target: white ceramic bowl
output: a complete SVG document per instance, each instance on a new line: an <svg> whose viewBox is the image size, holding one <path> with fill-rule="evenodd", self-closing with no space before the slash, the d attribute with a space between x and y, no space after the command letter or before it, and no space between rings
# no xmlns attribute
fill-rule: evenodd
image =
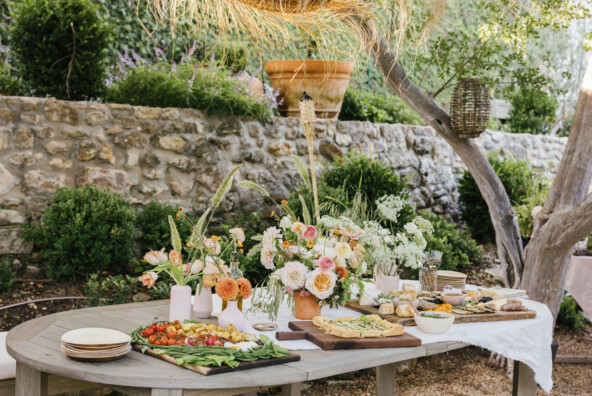
<svg viewBox="0 0 592 396"><path fill-rule="evenodd" d="M441 334L446 332L452 325L454 321L454 315L442 312L434 312L434 314L438 314L444 318L435 318L423 317L417 314L418 313L414 314L414 318L417 325L420 330L425 333L434 334Z"/></svg>
<svg viewBox="0 0 592 396"><path fill-rule="evenodd" d="M466 296L464 294L460 293L446 293L441 295L441 300L445 303L447 303L453 306L460 305L462 305L465 300ZM459 294L457 295L451 295L453 294Z"/></svg>
<svg viewBox="0 0 592 396"><path fill-rule="evenodd" d="M395 306L399 306L408 304L412 304L416 309L420 301L418 299L414 299L403 301L400 300L400 298L395 298L394 300L393 298L393 303Z"/></svg>

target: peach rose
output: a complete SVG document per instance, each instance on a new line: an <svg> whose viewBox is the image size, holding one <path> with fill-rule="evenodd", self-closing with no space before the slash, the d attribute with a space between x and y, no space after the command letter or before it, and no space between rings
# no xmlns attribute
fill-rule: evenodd
<svg viewBox="0 0 592 396"><path fill-rule="evenodd" d="M174 266L178 266L182 264L182 261L180 253L174 250L171 250L169 254L169 259L172 265Z"/></svg>
<svg viewBox="0 0 592 396"><path fill-rule="evenodd" d="M328 298L333 292L336 283L337 277L334 272L328 272L322 271L319 267L308 274L307 279L305 286L307 290L321 300Z"/></svg>

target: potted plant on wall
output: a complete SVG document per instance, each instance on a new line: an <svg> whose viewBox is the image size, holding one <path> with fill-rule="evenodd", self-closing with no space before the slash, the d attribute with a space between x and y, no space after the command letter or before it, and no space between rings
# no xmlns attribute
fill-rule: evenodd
<svg viewBox="0 0 592 396"><path fill-rule="evenodd" d="M311 59L319 55L318 41L313 34L306 42L306 59L280 60L266 61L265 70L269 76L273 89L279 92L280 104L278 108L280 115L288 117L299 117L299 101L305 91L313 100L317 118L323 118L336 119L340 112L343 99L349 83L350 77L354 69L354 62L333 60Z"/></svg>

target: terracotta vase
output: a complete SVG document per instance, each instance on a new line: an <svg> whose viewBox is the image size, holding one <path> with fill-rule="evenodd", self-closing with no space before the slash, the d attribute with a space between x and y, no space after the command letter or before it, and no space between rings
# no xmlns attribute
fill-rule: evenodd
<svg viewBox="0 0 592 396"><path fill-rule="evenodd" d="M191 311L191 302L192 288L189 286L182 286L176 285L171 287L171 291L169 313L169 321L173 321L177 320L182 323L186 320L190 319Z"/></svg>
<svg viewBox="0 0 592 396"><path fill-rule="evenodd" d="M242 312L238 308L236 299L233 301L228 301L227 307L222 312L218 318L218 326L222 327L226 327L230 324L233 324L239 331L243 331L246 326L246 320Z"/></svg>
<svg viewBox="0 0 592 396"><path fill-rule="evenodd" d="M299 291L294 292L295 316L297 319L306 320L310 320L316 316L321 316L321 306L317 303L318 299L317 297L311 294L306 296L301 296Z"/></svg>
<svg viewBox="0 0 592 396"><path fill-rule="evenodd" d="M377 276L376 287L381 293L386 294L391 291L399 289L399 276L392 276L386 275L378 271Z"/></svg>
<svg viewBox="0 0 592 396"><path fill-rule="evenodd" d="M196 317L201 319L205 319L210 317L213 309L212 294L211 288L202 287L200 292L200 285L198 284L195 295L193 307L193 311Z"/></svg>
<svg viewBox="0 0 592 396"><path fill-rule="evenodd" d="M347 89L354 66L354 62L323 60L278 60L265 62L265 69L270 78L271 83L274 90L279 90L279 99L282 103L278 107L280 115L288 117L299 117L300 99L305 91L313 100L317 118L336 119L340 112L344 95Z"/></svg>

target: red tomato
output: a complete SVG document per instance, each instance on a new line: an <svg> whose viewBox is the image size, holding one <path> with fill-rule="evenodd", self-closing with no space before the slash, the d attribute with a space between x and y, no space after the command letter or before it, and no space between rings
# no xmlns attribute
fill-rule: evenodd
<svg viewBox="0 0 592 396"><path fill-rule="evenodd" d="M176 330L171 329L171 330L167 332L167 336L170 338L174 338L176 335Z"/></svg>
<svg viewBox="0 0 592 396"><path fill-rule="evenodd" d="M176 330L180 330L182 328L182 324L177 321L174 325Z"/></svg>
<svg viewBox="0 0 592 396"><path fill-rule="evenodd" d="M168 326L167 326L164 324L161 323L156 325L156 330L159 332L164 332Z"/></svg>
<svg viewBox="0 0 592 396"><path fill-rule="evenodd" d="M156 339L158 340L155 340L154 344L157 345L162 345L162 343L160 339Z"/></svg>
<svg viewBox="0 0 592 396"><path fill-rule="evenodd" d="M155 329L153 328L148 328L144 330L144 332L147 336L151 336L152 335L155 333Z"/></svg>
<svg viewBox="0 0 592 396"><path fill-rule="evenodd" d="M170 346L178 344L177 343L177 341L173 339L169 339L167 344Z"/></svg>
<svg viewBox="0 0 592 396"><path fill-rule="evenodd" d="M149 335L148 342L151 344L155 344L156 340L156 336L155 335L151 335L150 337Z"/></svg>
<svg viewBox="0 0 592 396"><path fill-rule="evenodd" d="M163 345L167 345L168 341L168 338L165 336L163 336L160 340L162 344Z"/></svg>
<svg viewBox="0 0 592 396"><path fill-rule="evenodd" d="M182 340L179 340L175 343L178 345L183 345L186 343Z"/></svg>
<svg viewBox="0 0 592 396"><path fill-rule="evenodd" d="M141 337L143 337L145 338L147 336L144 330L142 333L141 331L141 335L140 333Z"/></svg>
<svg viewBox="0 0 592 396"><path fill-rule="evenodd" d="M214 345L215 345L216 341L213 337L210 337L206 339L205 344L209 346Z"/></svg>

